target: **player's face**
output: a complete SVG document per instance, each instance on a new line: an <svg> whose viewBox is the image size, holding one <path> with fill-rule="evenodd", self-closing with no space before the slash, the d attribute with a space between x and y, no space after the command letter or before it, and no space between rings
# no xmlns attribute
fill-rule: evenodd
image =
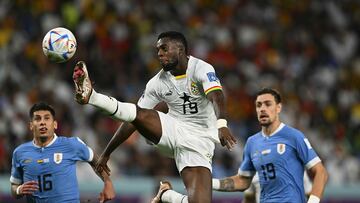
<svg viewBox="0 0 360 203"><path fill-rule="evenodd" d="M164 71L169 71L175 69L179 62L179 53L180 49L177 42L175 40L171 40L168 38L162 38L157 41L157 45L156 45L158 57L160 63Z"/></svg>
<svg viewBox="0 0 360 203"><path fill-rule="evenodd" d="M277 104L273 95L269 94L263 94L258 96L255 103L256 107L257 117L259 122L261 126L268 126L272 124L275 121L279 119L279 114L281 110L281 104Z"/></svg>
<svg viewBox="0 0 360 203"><path fill-rule="evenodd" d="M56 128L57 130L57 123L54 119L54 118L50 112L45 110L41 110L39 111L35 111L32 119L30 123L30 129L33 133L34 138L46 139L52 137L54 134Z"/></svg>

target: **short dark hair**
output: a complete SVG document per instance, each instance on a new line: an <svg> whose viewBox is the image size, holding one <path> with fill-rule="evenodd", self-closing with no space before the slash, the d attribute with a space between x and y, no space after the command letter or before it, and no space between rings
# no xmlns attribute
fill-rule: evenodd
<svg viewBox="0 0 360 203"><path fill-rule="evenodd" d="M170 38L171 40L175 40L181 42L183 45L185 49L185 53L188 54L188 48L187 41L185 37L182 33L175 31L166 31L168 32L163 32L158 36L158 40L164 38Z"/></svg>
<svg viewBox="0 0 360 203"><path fill-rule="evenodd" d="M261 89L261 90L257 92L256 97L256 98L261 95L266 94L270 94L274 96L275 100L275 101L277 104L281 103L281 97L280 93L276 90L271 88L265 88Z"/></svg>
<svg viewBox="0 0 360 203"><path fill-rule="evenodd" d="M48 111L49 111L54 118L55 118L55 111L52 106L48 104L45 102L38 102L40 103L35 103L30 109L29 113L30 119L32 119L34 115L34 112L43 110Z"/></svg>

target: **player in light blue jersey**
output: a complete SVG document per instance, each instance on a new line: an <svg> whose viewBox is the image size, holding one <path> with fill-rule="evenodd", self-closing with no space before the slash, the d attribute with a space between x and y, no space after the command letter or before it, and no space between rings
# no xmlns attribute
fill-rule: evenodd
<svg viewBox="0 0 360 203"><path fill-rule="evenodd" d="M255 175L252 180L252 182L249 188L244 191L243 196L242 203L260 203L260 195L261 191L258 174L255 174ZM310 195L310 193L312 189L312 184L308 175L305 171L304 173L304 180L303 178L304 184L304 189L307 199Z"/></svg>
<svg viewBox="0 0 360 203"><path fill-rule="evenodd" d="M77 137L62 137L55 134L57 127L57 122L55 119L55 111L50 105L41 102L32 106L30 110L30 129L33 134L33 141L25 143L19 146L14 150L12 160L12 167L10 180L11 184L11 191L14 197L18 198L26 196L27 202L34 202L39 203L43 202L72 203L76 203L80 202L79 191L76 173L76 161L85 161L92 165L94 170L104 182L104 187L99 196L99 201L103 202L114 198L115 194L112 183L105 169L99 174L95 169L95 164L98 159L94 155L93 150Z"/></svg>
<svg viewBox="0 0 360 203"><path fill-rule="evenodd" d="M280 94L272 89L266 88L258 92L255 103L258 120L263 130L248 139L244 148L243 161L240 167L237 175L219 180L220 179L213 179L213 189L221 191L244 191L250 186L253 175L257 172L259 176L259 180L261 188L260 198L260 202L271 202L304 203L306 201L303 183L304 169L306 168L313 179L313 184L308 203L316 203L320 202L328 177L327 172L319 158L306 137L300 131L285 124L280 121L279 116L282 107Z"/></svg>

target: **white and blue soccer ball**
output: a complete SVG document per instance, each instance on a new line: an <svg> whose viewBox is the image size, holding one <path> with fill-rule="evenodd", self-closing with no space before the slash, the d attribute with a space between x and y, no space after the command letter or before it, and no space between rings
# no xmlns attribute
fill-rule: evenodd
<svg viewBox="0 0 360 203"><path fill-rule="evenodd" d="M48 33L47 33L43 39L42 45L43 51L45 55L51 62L61 63L66 61L70 59L75 53L76 52L77 44L76 40L72 32L65 28L59 27L51 29Z"/></svg>

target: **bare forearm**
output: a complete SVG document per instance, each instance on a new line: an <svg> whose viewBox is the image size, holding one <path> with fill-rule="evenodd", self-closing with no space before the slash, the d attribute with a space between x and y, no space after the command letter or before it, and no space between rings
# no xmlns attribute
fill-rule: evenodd
<svg viewBox="0 0 360 203"><path fill-rule="evenodd" d="M242 177L244 176L234 175L236 176L229 177L222 179L218 180L220 181L219 189L218 187L216 190L226 192L243 191L247 189L250 186L251 180L250 178Z"/></svg>
<svg viewBox="0 0 360 203"><path fill-rule="evenodd" d="M108 144L105 149L103 153L104 155L109 156L110 156L113 151L121 144L128 139L133 132L135 132L136 129L131 123L125 122L121 124L121 125L117 130Z"/></svg>
<svg viewBox="0 0 360 203"><path fill-rule="evenodd" d="M322 197L325 187L328 177L328 175L325 169L326 168L320 168L322 169L314 174L314 175L312 191L311 190L311 195L314 195L320 198Z"/></svg>
<svg viewBox="0 0 360 203"><path fill-rule="evenodd" d="M207 96L208 98L212 103L213 104L215 113L218 119L225 118L227 118L226 117L225 98L223 92L219 90L214 90L216 91L210 92Z"/></svg>
<svg viewBox="0 0 360 203"><path fill-rule="evenodd" d="M229 192L234 191L238 191L235 186L235 182L233 178L224 178L226 179L221 179L220 182L220 186L219 191L227 191Z"/></svg>
<svg viewBox="0 0 360 203"><path fill-rule="evenodd" d="M94 157L92 161L90 162L89 163L93 169L94 171L100 179L104 182L110 180L110 179L109 175L105 172L105 170L98 171L101 169L96 168L96 164L98 161L98 155L94 154Z"/></svg>

